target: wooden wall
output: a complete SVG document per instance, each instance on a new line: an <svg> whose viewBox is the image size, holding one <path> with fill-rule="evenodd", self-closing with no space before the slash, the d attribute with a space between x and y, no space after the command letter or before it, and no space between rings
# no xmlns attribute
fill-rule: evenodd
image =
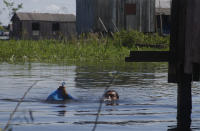
<svg viewBox="0 0 200 131"><path fill-rule="evenodd" d="M132 6L130 5L135 5L135 14L128 13L126 8L128 8L127 6L124 6L124 12L122 12L125 16L120 20L122 21L124 20L124 28L128 30L134 29L143 32L154 32L155 30L155 0L126 0L124 4L127 5ZM133 8L134 7L129 7L129 8Z"/></svg>
<svg viewBox="0 0 200 131"><path fill-rule="evenodd" d="M94 24L94 20L95 0L76 0L76 28L78 33L90 32L92 31L94 27L93 28Z"/></svg>
<svg viewBox="0 0 200 131"><path fill-rule="evenodd" d="M95 20L94 23L94 27L96 27L95 31L105 31L105 29L104 29L102 24L99 19L100 18L108 31L113 31L113 27L114 27L112 23L112 21L115 19L113 18L115 14L114 13L116 12L113 12L114 8L114 5L116 1L114 0L96 0L95 7L96 14L95 12L94 17Z"/></svg>
<svg viewBox="0 0 200 131"><path fill-rule="evenodd" d="M114 24L121 30L122 29L126 29L128 30L133 29L144 32L154 32L155 30L155 0L77 0L76 3L77 7L76 10L77 30L78 34L88 32L93 32L104 31L104 27L103 29L101 22L99 20L100 17L106 27L109 31L116 31ZM135 14L130 14L126 12L126 5L133 5L134 7L134 3L136 8L135 10ZM131 10L132 6L128 8Z"/></svg>
<svg viewBox="0 0 200 131"><path fill-rule="evenodd" d="M57 22L60 24L60 31L55 34L53 34L52 28L52 24L56 22L34 21L13 21L13 28L12 37L16 39L51 39L66 38L70 38L72 36L76 35L76 26L75 22L60 22L62 23ZM34 36L32 30L32 23L33 23L36 22L40 24L40 27L39 36ZM21 26L18 25L22 24L21 25Z"/></svg>

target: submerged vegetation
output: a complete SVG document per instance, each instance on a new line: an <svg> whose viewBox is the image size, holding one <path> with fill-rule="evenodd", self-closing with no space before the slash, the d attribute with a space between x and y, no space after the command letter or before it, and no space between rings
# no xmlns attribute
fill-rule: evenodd
<svg viewBox="0 0 200 131"><path fill-rule="evenodd" d="M97 34L88 34L87 36L83 35L78 38L73 38L70 40L37 40L39 41L31 40L18 40L0 41L0 62L25 62L27 61L32 62L56 62L69 61L73 63L86 62L97 62L104 61L108 60L114 62L121 62L125 60L123 59L129 55L130 50L168 50L169 41L169 37L162 37L156 34L146 34L135 31L120 31L122 32L115 33L113 37L101 37ZM165 45L161 48L152 48L141 46L139 45Z"/></svg>

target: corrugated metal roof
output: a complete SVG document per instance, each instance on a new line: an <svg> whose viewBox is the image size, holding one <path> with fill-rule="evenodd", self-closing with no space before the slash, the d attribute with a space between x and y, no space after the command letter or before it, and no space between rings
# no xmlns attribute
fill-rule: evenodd
<svg viewBox="0 0 200 131"><path fill-rule="evenodd" d="M52 21L67 22L75 22L76 20L76 19L75 15L71 14L58 14L42 13L29 13L21 12L17 12L15 15L21 20L29 20L44 21Z"/></svg>

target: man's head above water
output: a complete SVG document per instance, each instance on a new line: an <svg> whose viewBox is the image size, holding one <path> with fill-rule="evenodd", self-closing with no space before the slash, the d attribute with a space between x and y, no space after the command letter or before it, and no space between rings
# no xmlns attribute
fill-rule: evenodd
<svg viewBox="0 0 200 131"><path fill-rule="evenodd" d="M107 101L114 101L119 99L119 97L118 93L114 90L108 90L104 95L104 100Z"/></svg>

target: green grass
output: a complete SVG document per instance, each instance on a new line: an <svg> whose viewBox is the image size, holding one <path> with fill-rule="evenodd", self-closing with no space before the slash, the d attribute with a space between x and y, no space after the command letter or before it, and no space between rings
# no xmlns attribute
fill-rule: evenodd
<svg viewBox="0 0 200 131"><path fill-rule="evenodd" d="M53 63L65 61L68 61L72 63L80 63L84 62L89 63L95 63L107 61L115 62L123 62L125 57L129 56L130 50L168 50L168 45L165 49L147 48L139 48L133 45L137 43L146 44L164 44L169 45L169 37L161 37L157 35L145 35L145 34L133 31L128 32L124 31L118 33L115 33L113 38L107 37L99 38L98 34L88 34L86 39L85 35L78 39L75 38L71 40L66 41L66 40L61 41L55 40L40 40L36 41L32 40L18 40L0 41L0 61L3 62L14 62L12 63L19 62L44 62Z"/></svg>

